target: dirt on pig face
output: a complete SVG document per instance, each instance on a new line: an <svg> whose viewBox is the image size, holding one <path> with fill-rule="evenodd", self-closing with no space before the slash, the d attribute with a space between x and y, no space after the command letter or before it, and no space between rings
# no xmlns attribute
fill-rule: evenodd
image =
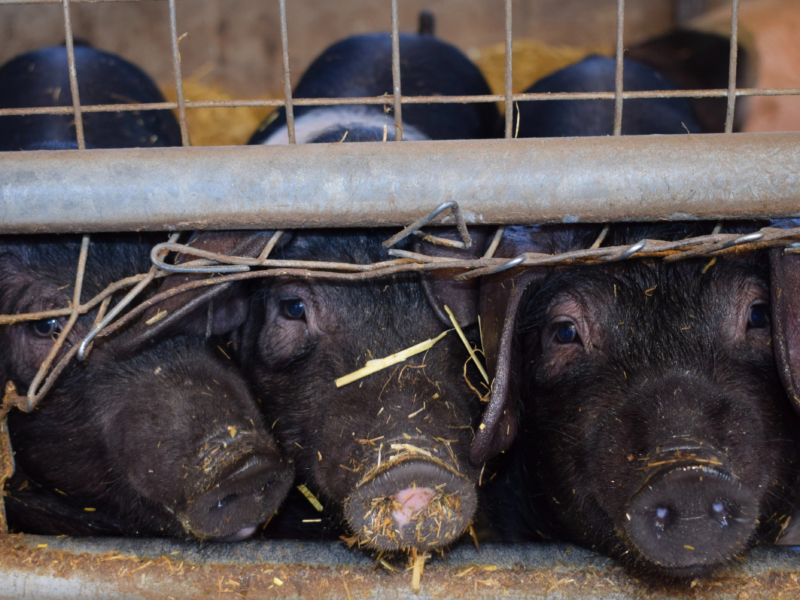
<svg viewBox="0 0 800 600"><path fill-rule="evenodd" d="M325 502L327 510L342 511L343 519L362 545L383 549L438 546L454 540L470 523L476 504L475 485L481 470L468 462L469 447L481 410L480 400L464 381L466 350L454 330L424 353L337 389L334 380L362 368L367 360L385 357L441 334L445 329L428 304L414 274L363 282L344 282L292 279L268 283L252 297L250 323L243 329L238 354L253 377L268 422L286 452L295 459L298 475ZM286 258L308 257L363 262L384 258L378 242L388 236L343 233L338 235L298 235L286 252ZM478 388L480 375L470 362L465 373ZM466 329L471 341L479 343L477 327Z"/></svg>
<svg viewBox="0 0 800 600"><path fill-rule="evenodd" d="M799 421L784 394L773 360L769 322L767 264L764 255L683 261L679 263L637 262L591 269L572 269L555 272L528 300L523 328L522 377L523 414L518 456L533 479L529 495L518 494L521 518L531 529L579 542L615 557L645 573L671 577L695 576L731 560L759 540L773 542L797 503L793 490L797 474Z"/></svg>

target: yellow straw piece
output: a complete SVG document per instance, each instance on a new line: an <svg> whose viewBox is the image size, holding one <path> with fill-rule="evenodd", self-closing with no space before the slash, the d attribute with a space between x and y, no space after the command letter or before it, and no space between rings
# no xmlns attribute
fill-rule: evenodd
<svg viewBox="0 0 800 600"><path fill-rule="evenodd" d="M404 361L413 356L429 349L444 337L450 330L444 332L436 338L430 339L415 345L402 351L383 358L369 360L362 368L335 380L335 384L337 388L342 387L369 375Z"/></svg>
<svg viewBox="0 0 800 600"><path fill-rule="evenodd" d="M169 313L165 310L161 310L154 316L148 320L146 322L147 325L152 325L161 320Z"/></svg>
<svg viewBox="0 0 800 600"><path fill-rule="evenodd" d="M474 362L488 386L490 384L488 376L483 366L480 362L472 347L468 342L454 315L448 306L444 304L444 308L447 313L457 332L464 345L468 351L470 356Z"/></svg>
<svg viewBox="0 0 800 600"><path fill-rule="evenodd" d="M402 444L391 444L390 448L393 450L405 450L413 454L421 454L426 456L430 458L432 456L430 452L413 445L404 443Z"/></svg>
<svg viewBox="0 0 800 600"><path fill-rule="evenodd" d="M323 512L323 506L310 490L305 486L305 485L301 484L296 487L308 500L312 505L318 512Z"/></svg>

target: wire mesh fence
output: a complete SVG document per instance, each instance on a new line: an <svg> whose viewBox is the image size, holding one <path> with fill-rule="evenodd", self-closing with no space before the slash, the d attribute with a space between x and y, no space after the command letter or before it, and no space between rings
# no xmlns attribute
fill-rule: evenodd
<svg viewBox="0 0 800 600"><path fill-rule="evenodd" d="M617 18L615 91L608 92L548 94L514 93L512 89L513 59L513 21L512 0L504 0L505 22L505 93L474 96L403 96L400 81L401 72L397 0L391 0L392 65L394 86L392 95L377 97L318 98L293 99L292 94L292 78L289 66L290 55L287 28L286 0L278 0L280 8L280 32L284 81L284 99L257 99L189 101L184 97L176 9L176 0L168 0L171 43L171 58L178 101L146 104L82 105L77 90L78 74L76 70L70 10L71 4L109 2L141 2L146 0L0 0L0 5L31 4L62 4L64 27L74 107L39 107L0 109L0 116L55 114L73 114L80 147L83 137L81 114L85 112L106 112L171 109L178 112L184 146L189 146L189 135L186 123L186 110L202 108L286 107L290 141L294 139L293 106L382 105L393 108L396 124L402 125L402 104L464 103L482 103L505 102L505 138L512 138L514 129L513 103L524 101L565 100L615 100L614 133L620 136L625 100L653 98L727 98L725 132L732 133L736 98L759 96L800 96L800 88L737 88L736 77L738 64L739 0L732 0L730 35L729 82L727 89L710 89L647 91L625 91L623 86L625 1L617 0ZM401 132L395 141L403 141Z"/></svg>

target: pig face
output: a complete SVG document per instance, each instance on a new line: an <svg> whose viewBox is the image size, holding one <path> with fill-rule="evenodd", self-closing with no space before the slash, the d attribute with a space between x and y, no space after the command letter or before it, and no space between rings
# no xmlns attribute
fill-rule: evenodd
<svg viewBox="0 0 800 600"><path fill-rule="evenodd" d="M242 377L213 356L201 338L152 343L134 353L120 351L125 334L109 341L99 340L88 361L71 365L33 414L12 413L9 418L18 471L9 502L10 523L18 530L51 534L67 533L87 535L100 533L166 535L224 539L248 536L276 510L293 478L291 463L283 460L274 442L261 426L258 409ZM78 252L78 240L53 241L19 237L3 244L2 312L11 313L62 307L68 300ZM0 368L4 381L11 380L24 390L59 332L60 318L0 327L3 342ZM132 235L115 239L96 235L89 253L83 300L119 278L146 270L149 248ZM65 346L77 344L92 324L95 315L82 316Z"/></svg>
<svg viewBox="0 0 800 600"><path fill-rule="evenodd" d="M80 248L80 239L76 236L7 236L0 239L0 314L14 314L44 311L68 306L73 297L75 276ZM0 326L0 380L15 382L20 393L24 393L52 346L54 337L58 335L66 322L68 317L57 317L36 321ZM95 234L90 245L82 294L83 302L96 295L113 282L126 276L146 272L149 267L148 252L157 237L153 235L129 235ZM65 343L65 351L71 346L78 343L90 330L95 316L89 314L80 317Z"/></svg>
<svg viewBox="0 0 800 600"><path fill-rule="evenodd" d="M763 256L682 263L634 262L608 267L556 271L531 294L523 309L521 455L543 494L532 501L531 511L554 515L558 533L616 557L628 564L663 576L692 576L725 563L759 539L774 541L794 501L791 488L798 457L798 420L791 410L777 375L772 354L767 266Z"/></svg>
<svg viewBox="0 0 800 600"><path fill-rule="evenodd" d="M238 374L207 348L202 339L180 338L166 341L126 361L102 350L48 396L34 414L12 413L10 428L18 465L29 479L45 489L59 489L66 505L95 508L99 518L112 517L125 533L224 539L246 538L276 510L292 481L291 463L282 460L273 440L265 432L255 403ZM137 504L145 510L128 510Z"/></svg>
<svg viewBox="0 0 800 600"><path fill-rule="evenodd" d="M363 545L379 549L430 548L451 542L469 526L476 504L475 484L480 471L468 462L468 449L481 408L478 396L465 384L464 373L477 387L480 376L471 365L464 367L469 356L453 331L426 352L338 389L333 381L362 367L367 360L387 356L441 334L445 328L428 303L415 274L396 277L358 282L282 279L266 283L253 294L248 322L241 330L238 353L248 373L252 374L269 422L283 447L295 459L299 475L335 510L342 507L344 519ZM313 258L361 263L384 258L379 242L388 236L355 232L336 234L296 233L292 243L284 249L282 258ZM478 331L467 327L467 334L475 343Z"/></svg>

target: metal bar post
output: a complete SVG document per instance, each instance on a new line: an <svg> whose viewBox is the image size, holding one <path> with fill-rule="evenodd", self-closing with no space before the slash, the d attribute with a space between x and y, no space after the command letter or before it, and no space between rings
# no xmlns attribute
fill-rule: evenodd
<svg viewBox="0 0 800 600"><path fill-rule="evenodd" d="M177 28L176 5L175 0L169 0L170 22L170 29L172 52L172 58L176 89L178 114L183 146L189 146L190 144L188 129L186 119L186 105L183 90L180 53L179 52L179 42L177 34Z"/></svg>
<svg viewBox="0 0 800 600"><path fill-rule="evenodd" d="M621 135L623 110L624 54L624 0L618 0L617 7L617 28L616 51L615 90L615 106L614 127L613 134L617 136Z"/></svg>
<svg viewBox="0 0 800 600"><path fill-rule="evenodd" d="M392 24L392 67L393 89L393 104L395 128L395 141L403 141L402 111L401 76L399 39L399 28L398 19L397 0L391 0Z"/></svg>
<svg viewBox="0 0 800 600"><path fill-rule="evenodd" d="M74 42L71 21L70 0L63 0L62 4L63 6L65 37L65 43L67 52L71 94L72 94L74 117L78 149L85 149L85 138L82 118L82 114L74 50Z"/></svg>
<svg viewBox="0 0 800 600"><path fill-rule="evenodd" d="M505 138L509 139L513 137L513 49L512 26L512 0L505 0Z"/></svg>
<svg viewBox="0 0 800 600"><path fill-rule="evenodd" d="M736 97L736 86L738 51L738 18L739 0L733 0L732 4L730 49L729 60L729 78L727 98L727 109L725 125L725 133L732 133L733 129Z"/></svg>
<svg viewBox="0 0 800 600"><path fill-rule="evenodd" d="M279 4L280 10L281 44L282 42L282 61L284 80L285 111L289 141L290 144L296 144L296 137L293 104L291 77L290 71L288 41L288 31L287 24L285 0L280 0Z"/></svg>

